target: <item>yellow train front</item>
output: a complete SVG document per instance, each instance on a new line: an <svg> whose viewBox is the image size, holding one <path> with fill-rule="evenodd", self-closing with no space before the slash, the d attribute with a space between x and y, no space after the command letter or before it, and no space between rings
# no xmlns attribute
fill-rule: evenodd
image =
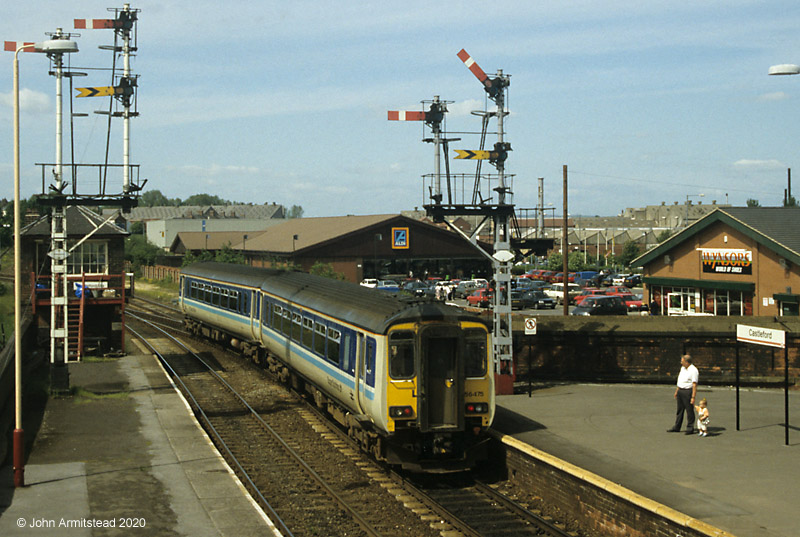
<svg viewBox="0 0 800 537"><path fill-rule="evenodd" d="M415 470L438 471L465 469L486 457L488 438L485 430L491 425L495 408L490 336L486 325L478 316L439 302L399 296L349 283L298 272L278 271L216 263L198 263L182 269L180 304L190 331L233 346L299 390L342 425L361 447L381 460Z"/></svg>
<svg viewBox="0 0 800 537"><path fill-rule="evenodd" d="M442 305L429 305L441 313L447 312L451 315L428 316L429 320L413 319L414 314L409 311L409 320L397 319L386 335L385 403L387 420L386 427L391 436L384 454L388 462L419 470L453 470L471 467L476 461L486 458L486 430L491 424L494 414L494 390L490 354L491 345L487 329L482 323L466 318Z"/></svg>

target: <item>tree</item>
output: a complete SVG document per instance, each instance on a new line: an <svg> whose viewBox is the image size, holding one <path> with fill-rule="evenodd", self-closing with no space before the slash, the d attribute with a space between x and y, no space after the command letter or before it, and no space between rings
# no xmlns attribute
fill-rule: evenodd
<svg viewBox="0 0 800 537"><path fill-rule="evenodd" d="M226 243L217 253L214 260L221 263L240 264L246 264L247 262L246 258L243 253L236 251L232 249L230 243Z"/></svg>
<svg viewBox="0 0 800 537"><path fill-rule="evenodd" d="M786 207L796 207L800 206L798 203L797 199L793 196L789 196L788 199L784 199L783 206Z"/></svg>
<svg viewBox="0 0 800 537"><path fill-rule="evenodd" d="M195 194L184 200L178 205L185 206L198 206L221 205L229 205L233 203L223 199L215 195L205 194Z"/></svg>
<svg viewBox="0 0 800 537"><path fill-rule="evenodd" d="M624 245L622 254L619 257L619 261L623 266L628 267L635 258L639 256L641 249L641 245L634 241L627 241Z"/></svg>
<svg viewBox="0 0 800 537"><path fill-rule="evenodd" d="M189 251L184 255L182 262L182 266L185 267L197 262L210 261L215 260L214 255L207 250L202 250L199 254L195 254Z"/></svg>
<svg viewBox="0 0 800 537"><path fill-rule="evenodd" d="M345 274L335 271L331 263L324 263L317 261L311 268L309 272L312 274L334 279L337 280L345 280Z"/></svg>
<svg viewBox="0 0 800 537"><path fill-rule="evenodd" d="M141 235L131 235L125 239L125 259L131 263L135 269L143 265L153 265L157 256L163 255L163 251L156 246L148 242L145 236Z"/></svg>
<svg viewBox="0 0 800 537"><path fill-rule="evenodd" d="M165 196L158 190L149 190L142 194L139 199L139 205L145 207L168 206L176 206L180 205L180 199L170 199Z"/></svg>
<svg viewBox="0 0 800 537"><path fill-rule="evenodd" d="M658 235L657 240L660 243L664 242L672 236L672 232L668 230L664 230Z"/></svg>
<svg viewBox="0 0 800 537"><path fill-rule="evenodd" d="M746 202L746 206L749 207L760 207L760 203L757 199L749 198Z"/></svg>
<svg viewBox="0 0 800 537"><path fill-rule="evenodd" d="M302 207L298 205L292 205L288 213L288 219L302 218L304 211Z"/></svg>

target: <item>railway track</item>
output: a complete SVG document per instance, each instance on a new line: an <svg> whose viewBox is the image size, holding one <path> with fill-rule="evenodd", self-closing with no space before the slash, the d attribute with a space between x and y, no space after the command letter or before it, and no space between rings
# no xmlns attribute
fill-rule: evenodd
<svg viewBox="0 0 800 537"><path fill-rule="evenodd" d="M155 338L154 347L173 371L172 376L180 380L196 413L218 448L242 477L255 499L285 524L285 535L401 535L490 536L532 535L575 536L552 522L519 506L489 486L477 482L468 474L444 477L412 479L390 471L367 458L349 438L316 409L265 378L265 374L240 358L221 354L219 349L193 354L182 344L170 339L162 327L176 331L177 311L158 303L147 303L138 298L128 312L137 311L149 318L150 328L141 328Z"/></svg>

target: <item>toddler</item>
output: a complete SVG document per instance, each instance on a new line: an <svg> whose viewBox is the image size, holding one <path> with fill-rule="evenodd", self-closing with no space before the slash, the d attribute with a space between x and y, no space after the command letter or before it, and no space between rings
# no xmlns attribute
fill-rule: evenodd
<svg viewBox="0 0 800 537"><path fill-rule="evenodd" d="M697 419L698 434L702 437L707 437L707 426L709 422L709 411L707 405L707 401L704 397L695 408Z"/></svg>

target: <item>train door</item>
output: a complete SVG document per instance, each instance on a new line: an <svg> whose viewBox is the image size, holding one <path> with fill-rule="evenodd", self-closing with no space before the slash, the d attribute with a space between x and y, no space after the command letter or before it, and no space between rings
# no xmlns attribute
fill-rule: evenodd
<svg viewBox="0 0 800 537"><path fill-rule="evenodd" d="M416 370L420 372L419 387L420 395L419 404L419 413L421 431L459 429L463 428L463 362L459 360L460 348L459 330L455 327L424 327L420 332L419 339L420 351L416 354L420 362Z"/></svg>

